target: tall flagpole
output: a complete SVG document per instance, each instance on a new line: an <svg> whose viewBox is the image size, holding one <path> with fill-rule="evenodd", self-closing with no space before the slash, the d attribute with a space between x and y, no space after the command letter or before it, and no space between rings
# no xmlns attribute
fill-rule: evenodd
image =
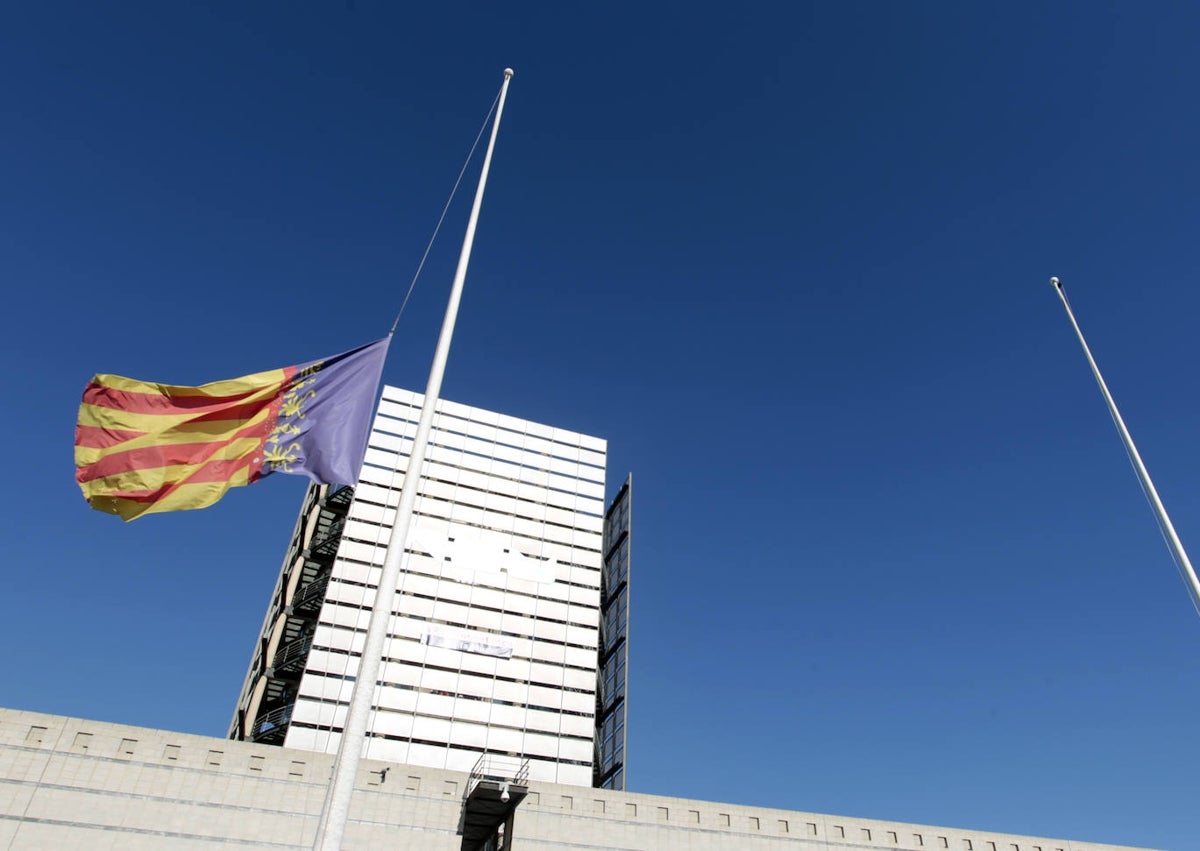
<svg viewBox="0 0 1200 851"><path fill-rule="evenodd" d="M393 606L421 472L450 347L474 237L508 86L514 72L506 67L493 125L431 369L419 421L402 487L397 513L391 533L346 719L314 845L315 851L340 851L358 767L364 747L369 717Z"/></svg>
<svg viewBox="0 0 1200 851"><path fill-rule="evenodd" d="M1161 529L1191 596L1193 604L1200 614L1200 581L1161 500L1137 449L1106 385L1068 302L1063 286L1057 277L1051 277L1050 282L1055 288L1072 323L1087 359L1145 493L1152 506Z"/></svg>

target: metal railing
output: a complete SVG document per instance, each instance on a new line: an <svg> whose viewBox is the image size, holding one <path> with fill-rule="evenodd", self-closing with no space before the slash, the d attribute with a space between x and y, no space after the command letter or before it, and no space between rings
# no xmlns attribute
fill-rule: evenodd
<svg viewBox="0 0 1200 851"><path fill-rule="evenodd" d="M304 639L291 642L278 650L272 663L272 668L277 672L284 672L296 662L304 663L313 642L310 637Z"/></svg>
<svg viewBox="0 0 1200 851"><path fill-rule="evenodd" d="M351 486L342 486L335 489L331 489L322 500L322 504L343 510L348 507L354 495L354 488Z"/></svg>
<svg viewBox="0 0 1200 851"><path fill-rule="evenodd" d="M303 587L293 600L292 605L293 610L305 610L315 601L318 605L322 602L329 583L329 576L327 575L322 578L309 583Z"/></svg>
<svg viewBox="0 0 1200 851"><path fill-rule="evenodd" d="M530 761L524 758L483 752L470 773L466 790L468 798L481 781L488 781L510 784L514 786L527 786L530 767Z"/></svg>
<svg viewBox="0 0 1200 851"><path fill-rule="evenodd" d="M332 556L335 552L346 523L346 517L339 517L327 526L317 528L308 549L311 553L328 556Z"/></svg>
<svg viewBox="0 0 1200 851"><path fill-rule="evenodd" d="M257 741L273 733L277 733L290 724L293 706L287 705L276 709L259 716L253 725L250 734L251 739Z"/></svg>

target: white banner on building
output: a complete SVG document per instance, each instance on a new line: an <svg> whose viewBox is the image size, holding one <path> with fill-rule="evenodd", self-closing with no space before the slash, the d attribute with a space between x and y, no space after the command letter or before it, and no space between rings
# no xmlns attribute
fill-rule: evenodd
<svg viewBox="0 0 1200 851"><path fill-rule="evenodd" d="M425 631L422 636L422 643L430 646L506 659L512 658L513 653L512 644L490 634L467 631L443 632Z"/></svg>

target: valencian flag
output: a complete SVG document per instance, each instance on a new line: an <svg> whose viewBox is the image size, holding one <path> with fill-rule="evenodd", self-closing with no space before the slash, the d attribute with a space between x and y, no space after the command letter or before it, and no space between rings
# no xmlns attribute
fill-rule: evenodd
<svg viewBox="0 0 1200 851"><path fill-rule="evenodd" d="M193 387L170 386L103 374L96 375L85 390L79 412L75 443L76 479L92 508L130 520L147 513L202 508L217 502L230 487L246 485L274 472L302 474L321 484L357 482L389 337L327 359Z"/></svg>

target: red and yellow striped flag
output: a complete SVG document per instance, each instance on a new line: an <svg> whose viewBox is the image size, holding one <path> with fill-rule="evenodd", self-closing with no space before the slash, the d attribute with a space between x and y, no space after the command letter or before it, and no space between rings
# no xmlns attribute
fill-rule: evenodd
<svg viewBox="0 0 1200 851"><path fill-rule="evenodd" d="M302 473L322 483L354 483L365 448L367 430L388 341L384 339L325 360L192 387L171 386L109 375L96 375L85 390L79 412L75 444L76 478L91 507L130 520L147 513L201 508L214 504L231 487L249 484L272 472Z"/></svg>

